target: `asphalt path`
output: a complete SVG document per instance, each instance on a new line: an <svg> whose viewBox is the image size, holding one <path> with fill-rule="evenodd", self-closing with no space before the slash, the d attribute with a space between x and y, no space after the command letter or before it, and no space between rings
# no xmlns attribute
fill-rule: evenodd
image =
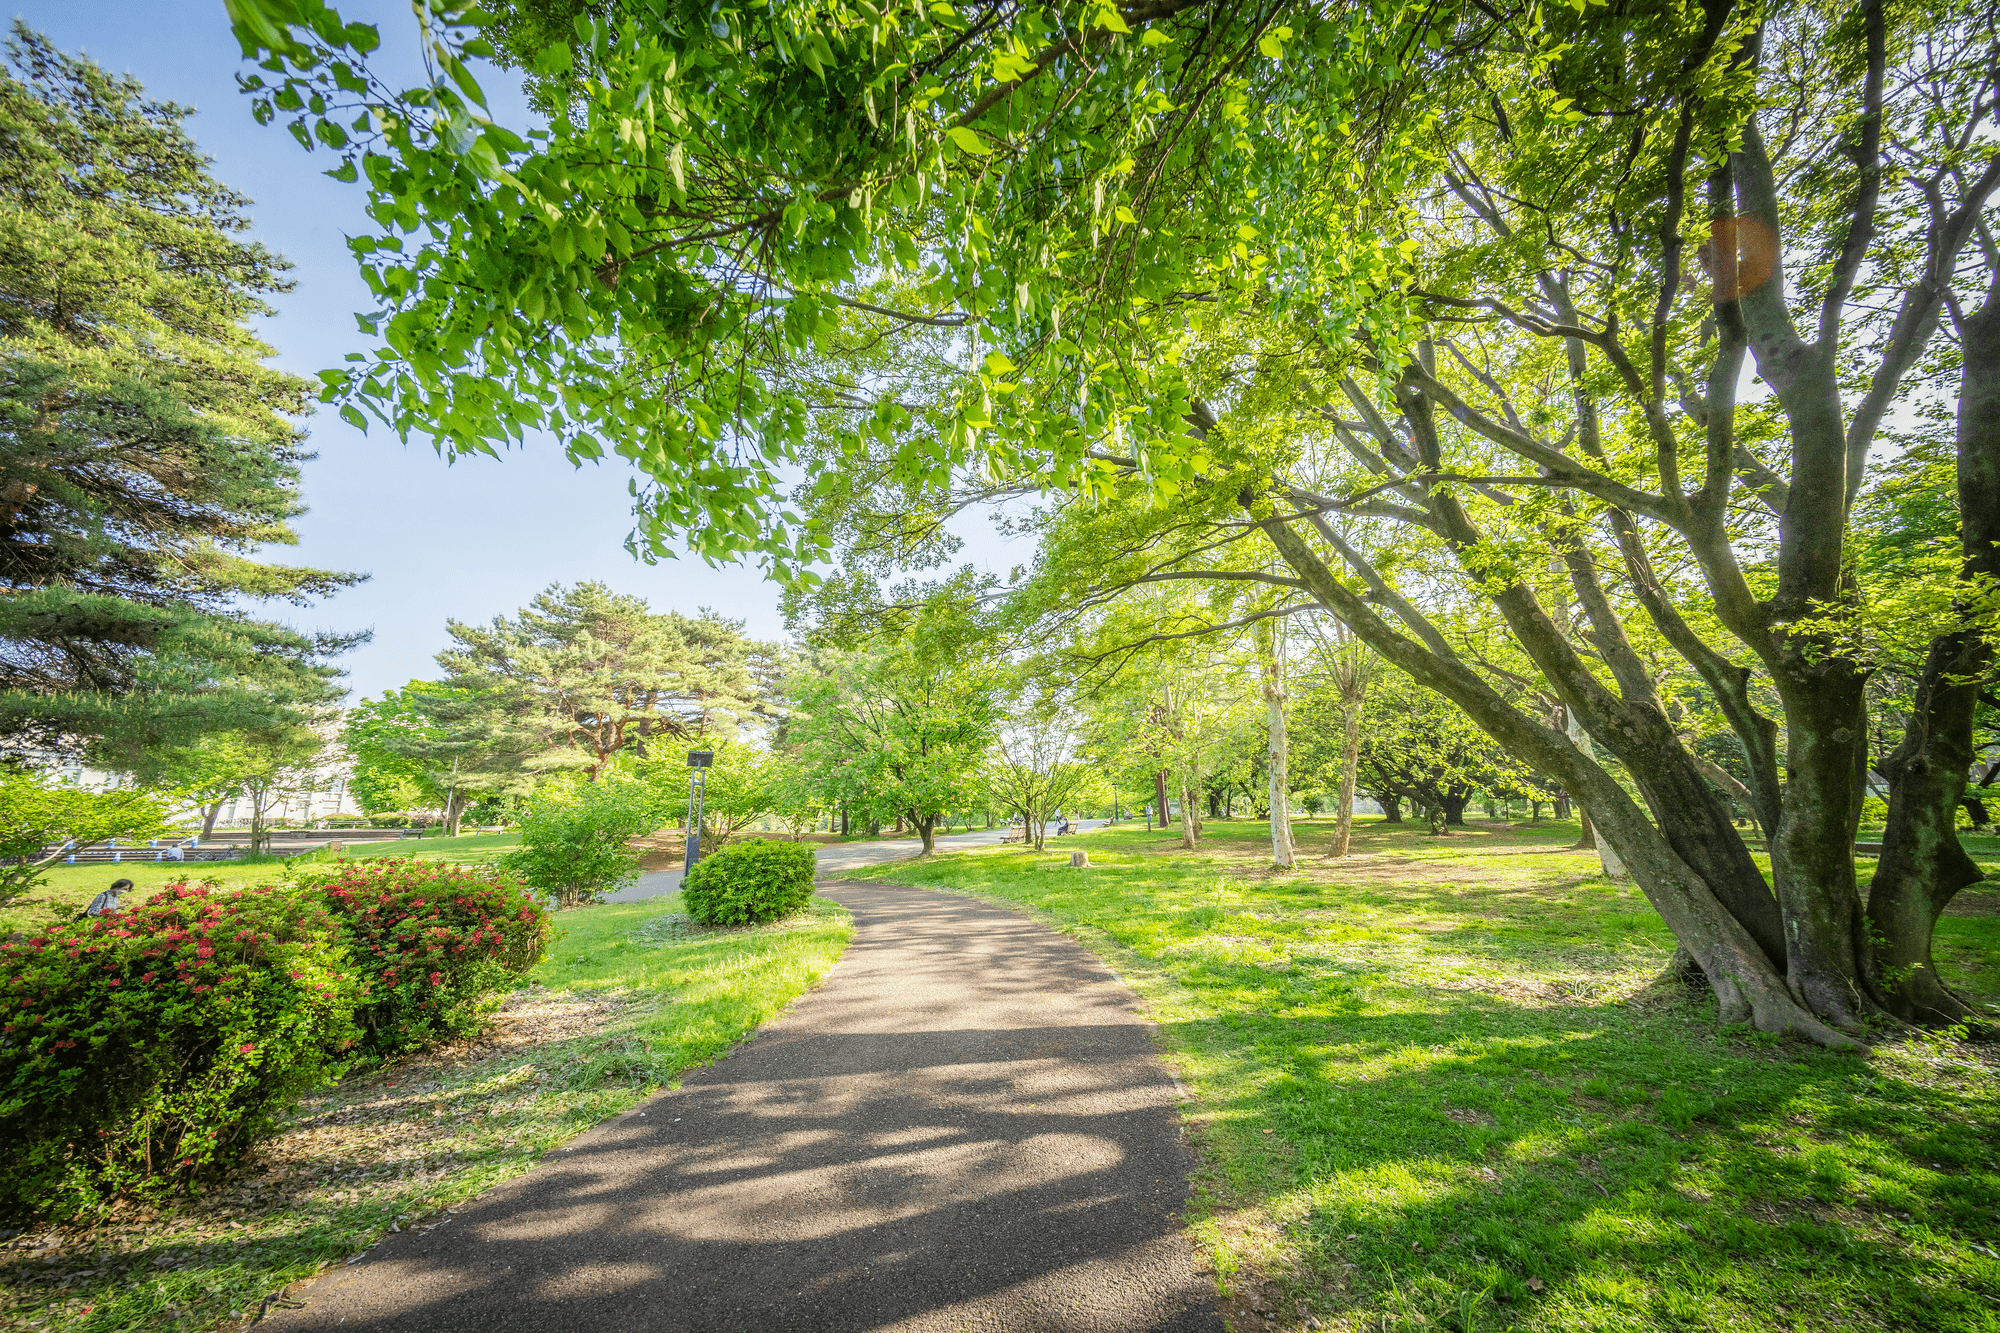
<svg viewBox="0 0 2000 1333"><path fill-rule="evenodd" d="M909 858L920 853L921 842L913 839L889 839L821 846L815 853L820 874ZM678 891L682 870L646 873L632 887L605 896L605 901L615 902L638 901ZM943 851L999 844L1008 830L999 828L937 838L936 849ZM1108 823L1102 819L1077 822L1078 830L1088 831ZM1060 841L1051 837L1045 846L1060 846Z"/></svg>
<svg viewBox="0 0 2000 1333"><path fill-rule="evenodd" d="M278 1329L457 1331L791 1330L1221 1332L1223 1327L1179 1228L1189 1163L1179 1133L1176 1084L1157 1058L1136 998L1098 958L1023 916L961 896L890 885L831 881L820 890L854 911L857 935L823 983L729 1057L579 1138L528 1175L458 1207L443 1224L390 1236L365 1257L291 1293L306 1305L271 1317Z"/></svg>

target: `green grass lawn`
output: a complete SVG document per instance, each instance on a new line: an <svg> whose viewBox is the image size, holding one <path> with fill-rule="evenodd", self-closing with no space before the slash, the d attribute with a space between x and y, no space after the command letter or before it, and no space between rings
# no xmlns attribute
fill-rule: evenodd
<svg viewBox="0 0 2000 1333"><path fill-rule="evenodd" d="M0 1247L0 1328L111 1331L202 1329L256 1314L265 1296L368 1248L394 1227L421 1227L443 1208L518 1176L563 1142L725 1052L814 984L840 955L853 930L847 912L821 897L789 921L762 928L704 931L679 914L677 897L578 909L558 914L559 941L481 1041L355 1073L303 1103L288 1128L230 1181L162 1215L127 1212L89 1231L18 1236Z"/></svg>
<svg viewBox="0 0 2000 1333"><path fill-rule="evenodd" d="M51 866L44 885L0 909L0 934L33 929L74 915L118 878L130 878L137 894L126 901L135 904L169 883L213 881L228 886L269 883L282 877L286 862L274 857L249 861L155 862L151 860ZM520 844L516 832L348 844L348 859L386 857L445 859L471 864L484 864ZM298 863L319 864L326 858L316 853L292 859Z"/></svg>
<svg viewBox="0 0 2000 1333"><path fill-rule="evenodd" d="M1326 860L1327 823L1300 822L1301 868L1273 871L1264 824L1212 822L1200 853L1182 854L1174 837L1127 826L1043 852L991 848L854 872L858 876L956 889L1024 907L1100 951L1146 998L1191 1098L1190 1131L1202 1153L1190 1230L1212 1260L1235 1328L1265 1327L1253 1307L1280 1311L1279 1327L1378 1330L1971 1330L2000 1330L2000 1049L1950 1035L1887 1040L1865 1059L1716 1027L1712 1004L1655 980L1673 940L1636 890L1600 877L1593 857L1564 850L1577 826L1473 827L1443 840L1369 820L1347 862ZM2000 890L1964 893L1939 933L1942 968L1982 1005L2000 1005ZM2000 875L2000 846L1985 838L1974 852ZM1089 848L1093 870L1066 866L1073 846Z"/></svg>

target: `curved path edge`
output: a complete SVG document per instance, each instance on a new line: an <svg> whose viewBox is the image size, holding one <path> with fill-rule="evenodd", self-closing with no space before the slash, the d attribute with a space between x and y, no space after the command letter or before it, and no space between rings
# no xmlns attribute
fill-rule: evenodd
<svg viewBox="0 0 2000 1333"><path fill-rule="evenodd" d="M854 912L856 936L818 985L724 1059L574 1140L529 1174L458 1206L444 1226L391 1236L361 1260L293 1291L306 1305L269 1321L282 1330L746 1330L1001 1330L1217 1333L1224 1327L1181 1228L1190 1159L1181 1137L1175 1081L1157 1054L1137 997L1083 946L1015 912L964 895L873 882L829 881L820 890Z"/></svg>

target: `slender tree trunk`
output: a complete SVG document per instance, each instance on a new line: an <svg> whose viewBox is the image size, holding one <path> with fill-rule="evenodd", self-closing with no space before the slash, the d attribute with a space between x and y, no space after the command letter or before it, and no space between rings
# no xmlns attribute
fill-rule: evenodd
<svg viewBox="0 0 2000 1333"><path fill-rule="evenodd" d="M1593 847L1598 855L1602 872L1608 879L1619 880L1629 879L1629 874L1617 853L1600 831L1594 827L1587 805L1578 799L1583 831L1577 847ZM1595 746L1573 710L1566 709L1565 732L1571 742L1584 757L1595 761Z"/></svg>
<svg viewBox="0 0 2000 1333"><path fill-rule="evenodd" d="M1197 817L1192 793L1186 772L1183 769L1179 775L1181 827L1181 843L1184 849L1193 850L1197 847Z"/></svg>
<svg viewBox="0 0 2000 1333"><path fill-rule="evenodd" d="M1170 822L1170 817L1166 770L1162 769L1154 772L1155 796L1155 805L1158 818L1159 827L1164 830Z"/></svg>
<svg viewBox="0 0 2000 1333"><path fill-rule="evenodd" d="M1342 687L1343 741L1339 772L1336 805L1336 822L1331 855L1337 858L1350 855L1357 781L1360 724L1366 681L1362 680L1352 690Z"/></svg>
<svg viewBox="0 0 2000 1333"><path fill-rule="evenodd" d="M1257 636L1262 664L1262 687L1266 708L1268 756L1269 826L1274 863L1280 869L1294 866L1294 848L1288 812L1288 741L1285 711L1285 695L1282 674L1282 643L1271 620L1258 621Z"/></svg>

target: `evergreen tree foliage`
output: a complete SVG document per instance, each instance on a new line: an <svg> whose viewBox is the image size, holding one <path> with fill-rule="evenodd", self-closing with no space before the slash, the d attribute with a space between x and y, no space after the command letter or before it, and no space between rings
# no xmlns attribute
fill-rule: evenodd
<svg viewBox="0 0 2000 1333"><path fill-rule="evenodd" d="M567 589L553 584L515 617L496 616L488 627L447 622L454 646L437 655L450 687L471 697L468 711L484 718L478 741L499 751L532 756L536 765L581 767L595 780L618 754L629 749L643 759L650 742L675 741L752 722L765 707L763 686L772 650L744 635L742 624L705 611L697 617L653 613L644 599L614 593L602 583L583 582Z"/></svg>
<svg viewBox="0 0 2000 1333"><path fill-rule="evenodd" d="M262 364L272 351L246 325L269 310L266 295L291 289L285 260L244 238L247 200L217 181L182 123L190 108L146 99L139 83L63 53L17 22L0 82L0 728L47 743L95 737L121 765L146 769L145 750L225 726L265 724L332 695L334 671L325 660L359 636L308 635L243 614L242 599L280 598L300 604L354 582L358 576L260 561L259 547L293 542L305 437L293 419L309 409L310 383Z"/></svg>

